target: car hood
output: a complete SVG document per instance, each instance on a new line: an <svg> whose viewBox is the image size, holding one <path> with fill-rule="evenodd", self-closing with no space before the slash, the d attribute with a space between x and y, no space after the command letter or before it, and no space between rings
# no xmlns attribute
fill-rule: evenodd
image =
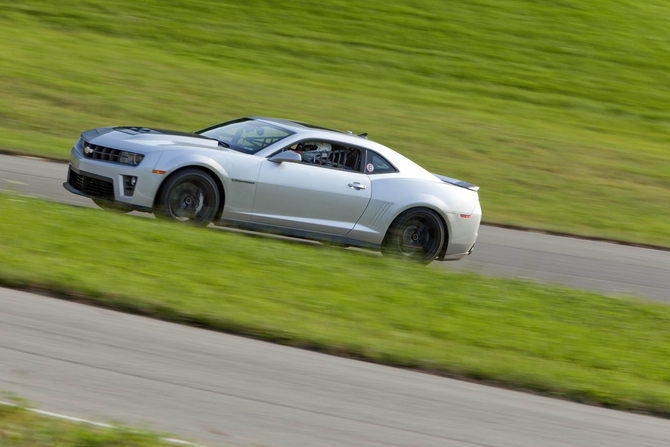
<svg viewBox="0 0 670 447"><path fill-rule="evenodd" d="M142 153L157 150L164 150L169 148L194 149L223 149L216 140L191 133L141 127L125 127L102 127L84 132L81 136L87 143L122 150L138 151Z"/></svg>

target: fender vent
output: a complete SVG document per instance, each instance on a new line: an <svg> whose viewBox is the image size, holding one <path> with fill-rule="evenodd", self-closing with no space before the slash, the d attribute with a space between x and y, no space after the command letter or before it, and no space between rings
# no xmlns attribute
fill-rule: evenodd
<svg viewBox="0 0 670 447"><path fill-rule="evenodd" d="M376 230L378 226L381 222L386 214L392 206L394 204L391 202L384 202L380 207L378 211L373 218L369 227Z"/></svg>

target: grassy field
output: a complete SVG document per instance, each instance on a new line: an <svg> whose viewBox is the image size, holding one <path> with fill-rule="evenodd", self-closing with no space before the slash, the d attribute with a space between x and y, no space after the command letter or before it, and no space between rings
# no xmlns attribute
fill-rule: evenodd
<svg viewBox="0 0 670 447"><path fill-rule="evenodd" d="M451 272L439 266L427 268L356 252L322 246L309 246L207 229L183 227L147 219L44 203L19 196L0 195L0 285L45 290L63 297L178 322L247 335L281 343L393 365L410 367L459 377L486 380L509 387L532 390L574 400L670 415L670 307L626 298L614 298L552 286Z"/></svg>
<svg viewBox="0 0 670 447"><path fill-rule="evenodd" d="M327 0L323 2L250 0L245 2L92 0L78 1L0 0L0 148L65 158L81 130L106 125L141 125L192 130L242 115L267 115L300 119L335 128L370 133L371 138L400 151L433 171L480 184L485 221L670 246L670 82L669 3L664 1L582 0L420 0L401 2Z"/></svg>
<svg viewBox="0 0 670 447"><path fill-rule="evenodd" d="M15 407L0 404L0 446L23 447L161 447L174 446L175 444L160 440L157 435L145 431L126 428L103 428L83 423L72 422L39 415L19 406Z"/></svg>

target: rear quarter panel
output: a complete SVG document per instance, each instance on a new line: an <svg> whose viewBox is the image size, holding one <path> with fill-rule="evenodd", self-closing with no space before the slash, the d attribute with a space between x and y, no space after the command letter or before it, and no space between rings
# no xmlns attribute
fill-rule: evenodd
<svg viewBox="0 0 670 447"><path fill-rule="evenodd" d="M395 218L404 211L412 208L425 207L436 211L443 219L447 228L449 240L447 254L463 253L468 251L476 239L481 218L481 212L477 192L449 184L438 180L434 181L429 180L404 177L400 174L370 175L372 194L370 204L352 232L352 236L377 244L381 244L386 233ZM460 217L468 214L470 218Z"/></svg>

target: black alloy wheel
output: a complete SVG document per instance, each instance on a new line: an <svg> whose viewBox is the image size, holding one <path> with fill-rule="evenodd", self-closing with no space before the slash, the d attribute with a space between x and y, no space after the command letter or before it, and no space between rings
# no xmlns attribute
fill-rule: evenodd
<svg viewBox="0 0 670 447"><path fill-rule="evenodd" d="M404 212L396 218L389 230L382 245L382 253L387 256L394 256L427 264L431 262L437 257L445 242L445 231L443 223L437 213L427 208L416 208Z"/></svg>
<svg viewBox="0 0 670 447"><path fill-rule="evenodd" d="M155 215L179 222L183 222L198 226L207 226L214 218L218 210L220 201L218 187L210 175L199 169L190 168L179 172L169 178L161 188L158 198L158 209Z"/></svg>

